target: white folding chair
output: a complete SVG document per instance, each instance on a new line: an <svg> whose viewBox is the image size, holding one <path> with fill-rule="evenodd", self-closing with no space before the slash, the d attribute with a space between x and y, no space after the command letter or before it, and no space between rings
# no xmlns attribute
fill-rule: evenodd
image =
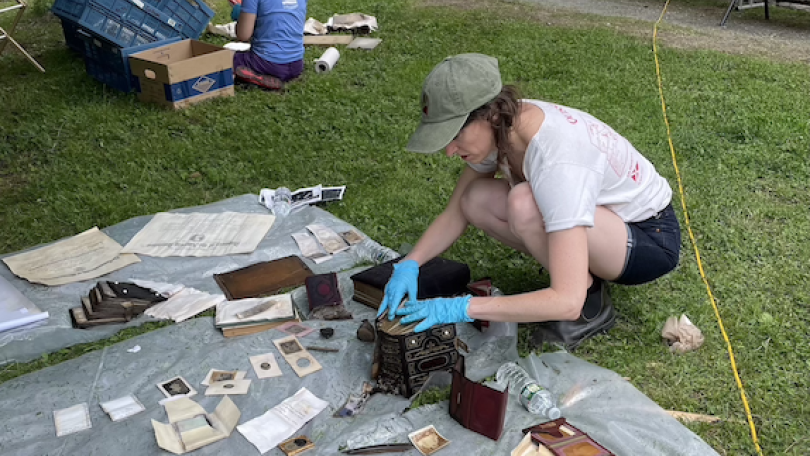
<svg viewBox="0 0 810 456"><path fill-rule="evenodd" d="M35 66L41 71L45 73L45 69L10 35L13 33L27 6L23 0L16 0L17 5L14 5L0 9L0 14L15 11L18 13L7 31L0 27L0 53L1 55L9 41Z"/></svg>

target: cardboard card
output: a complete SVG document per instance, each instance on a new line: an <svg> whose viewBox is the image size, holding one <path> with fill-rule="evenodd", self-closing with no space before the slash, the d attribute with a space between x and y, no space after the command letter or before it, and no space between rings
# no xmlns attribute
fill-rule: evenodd
<svg viewBox="0 0 810 456"><path fill-rule="evenodd" d="M285 333L299 337L304 337L314 331L314 328L309 327L301 323L292 321L283 324L277 327L276 329Z"/></svg>
<svg viewBox="0 0 810 456"><path fill-rule="evenodd" d="M252 380L242 380L230 380L213 383L206 389L205 394L206 396L219 395L238 395L247 394L249 388Z"/></svg>
<svg viewBox="0 0 810 456"><path fill-rule="evenodd" d="M239 380L243 379L246 375L246 371L228 371L215 369L211 369L206 376L203 381L200 382L201 385L208 386L212 383L217 381L232 380Z"/></svg>
<svg viewBox="0 0 810 456"><path fill-rule="evenodd" d="M268 353L266 354L253 356L249 358L255 372L259 379L267 378L278 377L283 375L273 353Z"/></svg>

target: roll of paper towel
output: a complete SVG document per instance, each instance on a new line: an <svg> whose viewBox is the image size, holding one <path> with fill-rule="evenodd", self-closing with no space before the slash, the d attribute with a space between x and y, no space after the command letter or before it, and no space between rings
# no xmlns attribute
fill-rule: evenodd
<svg viewBox="0 0 810 456"><path fill-rule="evenodd" d="M339 51L334 47L329 47L323 54L322 56L315 61L315 69L317 73L327 72L331 71L339 59L340 55Z"/></svg>

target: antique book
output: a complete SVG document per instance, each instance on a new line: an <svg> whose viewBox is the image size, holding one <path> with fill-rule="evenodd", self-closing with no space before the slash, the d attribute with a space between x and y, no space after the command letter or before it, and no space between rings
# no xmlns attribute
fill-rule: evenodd
<svg viewBox="0 0 810 456"><path fill-rule="evenodd" d="M164 301L168 299L153 290L132 283L112 281L99 281L90 291L87 297L81 297L81 307L71 308L69 312L73 326L82 329L94 326L127 322L141 314L153 305Z"/></svg>
<svg viewBox="0 0 810 456"><path fill-rule="evenodd" d="M439 257L435 257L421 266L418 279L418 299L424 299L440 297L450 297L467 293L467 285L470 281L470 268L465 264ZM393 272L393 265L402 259L398 258L357 273L351 276L355 291L354 300L374 308L378 308L384 296L384 289Z"/></svg>
<svg viewBox="0 0 810 456"><path fill-rule="evenodd" d="M254 324L239 326L228 327L222 328L223 337L233 337L258 333L275 328L289 322L301 322L300 317L296 317L289 320L258 324Z"/></svg>
<svg viewBox="0 0 810 456"><path fill-rule="evenodd" d="M229 272L220 274L214 274L214 278L228 300L262 297L272 295L283 289L303 285L306 278L314 274L298 256L289 256L279 259L255 264Z"/></svg>
<svg viewBox="0 0 810 456"><path fill-rule="evenodd" d="M384 319L377 321L377 332L375 349L372 364L372 378L376 378L378 386L386 392L398 393L410 398L425 382L431 372L439 370L451 372L459 356L456 346L456 329L454 324L438 325L419 333L413 333L417 323L405 325L400 324L400 318L391 321Z"/></svg>
<svg viewBox="0 0 810 456"><path fill-rule="evenodd" d="M287 293L263 298L247 298L238 300L221 302L216 306L215 327L220 328L280 322L286 322L294 319L296 315L291 295Z"/></svg>
<svg viewBox="0 0 810 456"><path fill-rule="evenodd" d="M499 391L468 379L465 374L465 360L464 356L460 356L452 372L451 392L449 404L449 414L464 427L497 441L502 434L508 400L508 388L504 391Z"/></svg>

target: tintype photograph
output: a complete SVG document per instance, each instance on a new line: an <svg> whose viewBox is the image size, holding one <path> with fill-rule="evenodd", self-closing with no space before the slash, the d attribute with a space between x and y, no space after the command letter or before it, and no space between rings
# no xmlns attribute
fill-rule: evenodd
<svg viewBox="0 0 810 456"><path fill-rule="evenodd" d="M302 351L302 347L297 340L289 340L291 341L284 342L280 344L281 351L285 354L290 354Z"/></svg>
<svg viewBox="0 0 810 456"><path fill-rule="evenodd" d="M187 381L181 377L177 377L158 384L158 388L168 397L187 395L191 395L196 393Z"/></svg>

